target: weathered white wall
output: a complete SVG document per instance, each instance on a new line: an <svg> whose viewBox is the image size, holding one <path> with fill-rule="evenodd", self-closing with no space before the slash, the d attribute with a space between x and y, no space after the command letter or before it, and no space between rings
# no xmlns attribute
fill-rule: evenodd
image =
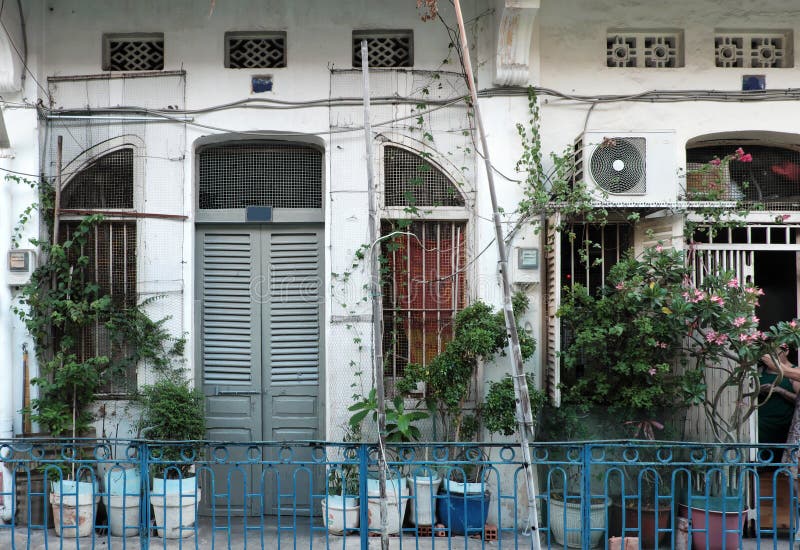
<svg viewBox="0 0 800 550"><path fill-rule="evenodd" d="M187 71L186 108L197 109L253 97L298 101L325 98L331 93L330 67L350 68L351 30L367 28L413 28L415 32L415 69L437 69L447 55L450 38L438 22L421 23L413 0L329 2L321 0L217 2L209 15L211 3L186 0L171 2L90 1L68 0L59 3L31 2L26 5L30 69L46 87L46 76L100 73L103 32L165 32L166 68ZM537 15L531 47L531 83L570 94L636 93L654 89L694 89L739 90L742 74L766 74L768 88L792 87L798 69L719 69L713 66L713 33L715 28L794 28L800 21L800 11L791 0L768 0L753 8L682 0L673 4L576 0L558 2L543 0ZM193 144L201 137L219 132L304 132L322 137L326 143L326 272L337 271L366 239L365 159L358 132L339 141L347 146L347 154L330 154L330 109L318 107L286 110L236 109L191 115L195 123L217 127L221 130L187 125L182 178L170 212L190 216L180 235L183 259L182 284L185 298L182 317L192 351L194 244L193 207L195 180ZM685 142L695 136L715 132L749 130L793 132L800 109L795 103L716 103L706 102L598 104L589 114L589 104L568 102L543 95L542 126L544 152L561 151L584 129L636 130L675 129L678 169L682 167ZM683 28L686 46L685 67L676 69L614 69L605 67L605 32L611 28ZM527 99L518 96L481 99L490 144L501 206L511 213L521 197L516 173L514 167L521 151L514 123L527 120ZM224 31L261 29L288 31L288 65L285 69L233 70L223 68ZM473 56L481 88L491 87L501 2L470 0L464 5L476 46ZM484 249L494 237L483 162L476 162L472 178L477 193L472 250L476 253ZM491 246L476 262L470 294L498 306L500 294L496 254ZM333 335L329 315L337 308L328 294L326 304L327 386L350 359L365 360L368 356ZM532 299L530 312L523 321L541 342L541 287L536 283L525 287ZM249 77L253 74L273 74L274 92L251 97ZM27 122L23 130L32 152L27 171L37 172L35 133ZM43 94L29 78L23 96L32 101ZM500 378L507 368L504 360L495 368L487 368L487 378ZM342 417L328 419L328 436L335 436ZM445 19L454 22L450 6L442 2ZM356 112L348 122L357 127L362 122ZM541 363L538 352L530 367L536 371ZM328 409L335 407L328 394ZM124 100L136 105L135 96ZM528 233L527 243L537 238ZM340 412L347 404L336 404Z"/></svg>

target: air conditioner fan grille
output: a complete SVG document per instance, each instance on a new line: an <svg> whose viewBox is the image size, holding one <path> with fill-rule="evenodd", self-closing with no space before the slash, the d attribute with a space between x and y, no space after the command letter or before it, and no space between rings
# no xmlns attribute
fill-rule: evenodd
<svg viewBox="0 0 800 550"><path fill-rule="evenodd" d="M591 157L591 162L590 166L592 177L598 186L609 193L631 193L644 192L645 175L646 171L645 160L645 138L606 138L597 147Z"/></svg>

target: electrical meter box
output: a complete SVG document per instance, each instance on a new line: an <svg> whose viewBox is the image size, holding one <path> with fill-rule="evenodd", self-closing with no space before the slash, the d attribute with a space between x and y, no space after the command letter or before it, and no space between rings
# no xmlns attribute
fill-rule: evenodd
<svg viewBox="0 0 800 550"><path fill-rule="evenodd" d="M541 236L530 226L522 227L514 238L513 242L508 251L508 257L509 269L512 283L526 285L540 282L541 264L541 257L540 250Z"/></svg>
<svg viewBox="0 0 800 550"><path fill-rule="evenodd" d="M26 284L30 279L32 274L36 267L36 254L34 250L28 249L17 249L9 251L7 261L7 278L9 286L20 286Z"/></svg>

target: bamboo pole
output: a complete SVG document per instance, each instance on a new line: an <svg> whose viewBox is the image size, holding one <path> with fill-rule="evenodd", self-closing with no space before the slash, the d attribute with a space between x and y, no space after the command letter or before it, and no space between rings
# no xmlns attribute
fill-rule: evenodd
<svg viewBox="0 0 800 550"><path fill-rule="evenodd" d="M382 550L388 550L389 546L386 483L385 433L386 427L384 376L382 341L383 334L381 285L379 257L377 210L377 200L374 181L374 164L370 118L370 91L367 40L361 40L364 114L364 133L366 153L368 195L369 205L369 233L370 247L369 262L371 274L373 349L373 362L378 412L378 442L379 446L378 461L379 477L381 546ZM365 507L368 503L362 503Z"/></svg>
<svg viewBox="0 0 800 550"><path fill-rule="evenodd" d="M517 410L518 432L526 481L528 501L528 527L531 532L531 548L538 550L540 546L534 474L531 463L530 438L533 434L533 423L527 383L524 371L516 321L513 311L511 285L509 275L507 254L496 194L493 169L490 159L490 153L483 123L472 71L469 49L462 12L459 0L453 0L458 23L465 74L473 106L475 122L479 133L493 212L493 217L498 253L503 295L503 308L510 350L511 368L516 397L515 401Z"/></svg>

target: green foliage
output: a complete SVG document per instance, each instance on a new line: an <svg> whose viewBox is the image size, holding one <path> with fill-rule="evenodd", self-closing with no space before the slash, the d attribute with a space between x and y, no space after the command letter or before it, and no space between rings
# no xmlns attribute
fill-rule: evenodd
<svg viewBox="0 0 800 550"><path fill-rule="evenodd" d="M688 275L681 253L672 250L652 255L641 261L629 255L612 268L608 278L618 287L607 286L596 299L581 284L566 290L559 315L574 338L562 355L565 368L583 368L583 374L574 384L564 389L566 401L578 401L605 408L622 422L648 419L664 410L683 403L683 389L688 383L687 376L673 373L677 358L687 331L683 317L669 313L669 296L674 288L681 288Z"/></svg>
<svg viewBox="0 0 800 550"><path fill-rule="evenodd" d="M443 429L441 435L449 441L463 441L477 433L474 425L469 429L470 421L464 416L464 407L472 391L472 386L479 362L489 362L498 354L504 354L507 341L505 321L502 311L496 313L485 303L479 301L472 304L457 314L454 324L454 336L444 350L427 365L410 364L406 367L404 376L397 384L398 391L408 394L415 392L420 382L425 385L427 407L438 414L440 423ZM530 357L535 349L535 343L524 331L519 330L521 348L523 359ZM525 295L519 292L514 299L515 315L521 314L528 305Z"/></svg>
<svg viewBox="0 0 800 550"><path fill-rule="evenodd" d="M716 439L721 442L737 442L744 425L757 407L756 400L750 398L758 392L756 365L760 357L773 351L781 344L800 345L800 323L794 321L778 324L766 334L759 330L755 310L761 290L737 280L732 273L706 274L700 284L693 283L682 253L659 245L646 250L640 259L629 255L610 270L607 284L598 298L591 297L580 285L567 292L559 314L574 337L563 356L565 367L583 367L585 373L578 381L563 388L565 403L581 403L605 409L619 422L639 423L652 420L664 412L695 404L702 406ZM720 386L713 389L705 385L706 372L714 372ZM723 398L730 390L734 394L726 397L744 405L729 409L722 406ZM677 366L683 363L683 374L677 374Z"/></svg>
<svg viewBox="0 0 800 550"><path fill-rule="evenodd" d="M525 175L522 185L523 198L518 205L517 211L520 216L518 225L529 219L537 222L543 217L557 213L561 214L552 231L563 233L570 241L576 238L574 222L586 223L605 224L608 218L608 211L595 205L596 198L589 192L585 182L574 178L575 168L573 147L567 147L560 153L551 153L549 158L551 166L548 170L544 168L540 130L540 113L538 101L535 91L531 88L528 92L529 119L526 124L518 123L516 127L523 150L515 169Z"/></svg>
<svg viewBox="0 0 800 550"><path fill-rule="evenodd" d="M83 252L96 225L104 221L100 214L84 217L66 241L54 245L49 237L32 241L40 250L46 261L35 270L29 282L22 287L19 304L13 310L24 323L33 338L41 375L31 381L39 387L39 397L33 400L28 411L33 419L54 436L84 434L93 419L89 409L98 391L112 382L118 383L132 367L143 363L159 373L169 369L175 360L182 357L184 341L172 338L165 328L166 319L152 321L142 310L154 297L139 305L119 303L103 292L88 271L90 260ZM52 230L53 189L49 184L16 179L40 191L40 210L48 228ZM81 350L83 339L100 329L107 335L110 345L104 354L89 355ZM16 243L34 208L29 207L23 213L15 230Z"/></svg>
<svg viewBox="0 0 800 550"><path fill-rule="evenodd" d="M149 439L160 441L172 441L193 442L205 439L204 395L189 387L188 381L178 371L163 377L154 384L143 387L138 396L138 402L141 408L141 415L137 423L138 430ZM191 462L191 449L198 449L198 445L171 445L155 448L154 453L157 460L173 462L184 477L190 474ZM158 474L173 464L160 464L157 469Z"/></svg>
<svg viewBox="0 0 800 550"><path fill-rule="evenodd" d="M386 427L385 440L389 442L405 442L418 441L421 437L420 429L412 423L428 418L430 416L425 412L417 410L406 411L403 396L398 395L390 402L386 403L385 411L386 419ZM366 397L351 405L348 410L354 413L349 420L351 430L358 431L364 419L371 415L373 421L377 422L378 404L376 390L373 388Z"/></svg>
<svg viewBox="0 0 800 550"><path fill-rule="evenodd" d="M501 381L491 383L490 388L481 409L481 417L486 428L489 432L509 436L515 434L518 424L516 414L516 397L513 380L510 375L506 375ZM536 388L532 374L526 374L530 402L534 425L538 424L538 417L547 400L545 393Z"/></svg>

